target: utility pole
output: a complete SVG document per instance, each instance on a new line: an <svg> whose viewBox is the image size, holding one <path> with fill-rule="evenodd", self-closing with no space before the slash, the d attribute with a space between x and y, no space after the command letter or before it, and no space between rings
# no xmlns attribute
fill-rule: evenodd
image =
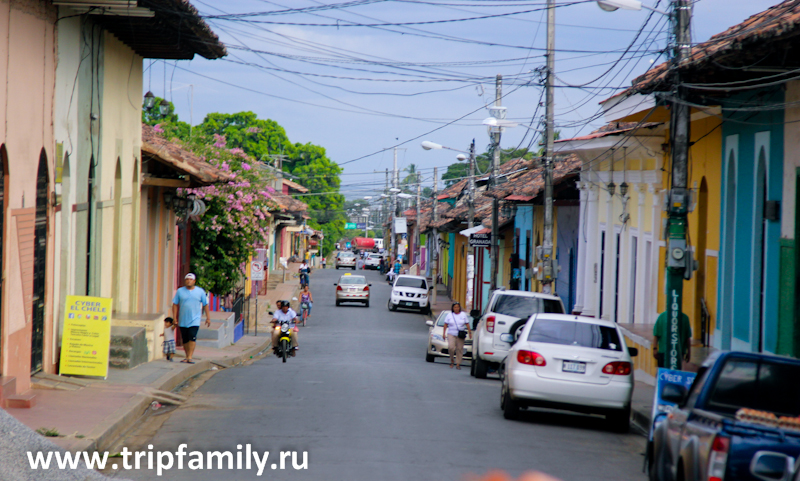
<svg viewBox="0 0 800 481"><path fill-rule="evenodd" d="M474 228L474 203L475 181L475 142L474 138L469 148L468 169L469 176L468 183L468 229ZM467 269L468 273L467 286L466 305L470 311L474 309L474 275L475 247L469 244ZM468 277L470 272L472 272L472 278Z"/></svg>
<svg viewBox="0 0 800 481"><path fill-rule="evenodd" d="M490 291L496 290L499 265L499 200L493 196L492 201L492 222L491 245L491 280ZM500 161L500 150L501 128L496 128L492 134L494 147L491 168L491 173L489 185L492 190L497 186L497 174ZM496 77L496 92L495 107L500 107L502 99L502 75L498 74Z"/></svg>
<svg viewBox="0 0 800 481"><path fill-rule="evenodd" d="M544 235L542 253L542 269L539 274L543 292L549 294L555 293L554 282L557 276L557 267L554 261L553 244L553 174L554 112L553 82L554 78L555 34L555 0L547 0L547 42L546 65L546 114L544 178Z"/></svg>
<svg viewBox="0 0 800 481"><path fill-rule="evenodd" d="M432 219L433 219L432 240L431 244L432 250L432 255L431 270L433 282L433 289L431 295L431 305L436 305L437 299L437 289L438 267L439 260L438 249L438 240L439 242L438 229L435 224L439 221L438 214L438 168L434 166L433 181L433 203L432 207L433 213Z"/></svg>
<svg viewBox="0 0 800 481"><path fill-rule="evenodd" d="M396 218L398 214L398 205L397 192L393 192L392 226L392 231L391 245L392 249L391 253L392 257L397 258L397 243L396 222ZM397 168L397 150L396 146L393 150L393 188L398 190L399 176Z"/></svg>
<svg viewBox="0 0 800 481"><path fill-rule="evenodd" d="M672 170L670 191L668 193L668 216L666 229L667 245L667 266L666 273L667 309L670 333L680 333L680 328L682 315L683 281L690 279L694 269L694 261L691 251L687 251L687 216L691 202L691 196L688 188L688 156L690 137L690 107L680 100L686 98L684 87L681 87L679 68L689 57L691 49L690 25L691 19L691 8L689 0L673 0L672 4L675 29L674 59L672 63L673 87L673 95L677 96L677 101L670 102L671 111L670 126ZM673 335L668 336L668 352L664 354L666 367L670 369L681 369L680 335Z"/></svg>
<svg viewBox="0 0 800 481"><path fill-rule="evenodd" d="M415 261L419 267L421 250L420 246L421 238L421 206L420 202L421 198L421 182L420 175L418 172L416 177L417 183L416 206L416 219L415 254Z"/></svg>

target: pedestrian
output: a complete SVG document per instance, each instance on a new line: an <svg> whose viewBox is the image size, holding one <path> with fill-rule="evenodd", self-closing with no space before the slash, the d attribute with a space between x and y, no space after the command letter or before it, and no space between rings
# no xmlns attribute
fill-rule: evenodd
<svg viewBox="0 0 800 481"><path fill-rule="evenodd" d="M460 370L462 361L465 339L469 336L471 339L472 333L466 313L462 312L460 303L454 302L451 307L451 312L446 316L442 336L446 338L448 342L448 348L450 360L450 368L452 369L455 365L456 369Z"/></svg>
<svg viewBox="0 0 800 481"><path fill-rule="evenodd" d="M322 269L325 269L326 267L326 257L322 257L321 262Z"/></svg>
<svg viewBox="0 0 800 481"><path fill-rule="evenodd" d="M196 275L192 273L187 273L184 280L185 285L177 290L173 300L173 318L177 318L186 357L180 362L194 364L193 357L197 335L200 326L202 314L206 317L206 327L210 327L210 316L207 293L196 285Z"/></svg>
<svg viewBox="0 0 800 481"><path fill-rule="evenodd" d="M313 297L309 289L309 285L305 285L300 295L300 300L302 324L305 328L306 321L310 316L311 312L311 308L313 304Z"/></svg>
<svg viewBox="0 0 800 481"><path fill-rule="evenodd" d="M379 272L382 274L386 273L385 272L385 261L383 256L380 257L379 266Z"/></svg>
<svg viewBox="0 0 800 481"><path fill-rule="evenodd" d="M168 361L172 362L172 357L175 352L175 325L173 317L167 317L163 320L165 324L164 331L159 337L164 337L164 341L162 343L162 349Z"/></svg>
<svg viewBox="0 0 800 481"><path fill-rule="evenodd" d="M653 347L653 355L657 362L658 367L662 368L667 367L667 361L666 357L669 352L670 337L669 332L670 328L670 324L667 310L659 315L653 329L653 333L655 340ZM688 317L685 313L681 313L681 321L678 326L677 347L678 356L677 365L677 370L682 370L682 361L689 362L691 355L691 342L692 332L690 322Z"/></svg>

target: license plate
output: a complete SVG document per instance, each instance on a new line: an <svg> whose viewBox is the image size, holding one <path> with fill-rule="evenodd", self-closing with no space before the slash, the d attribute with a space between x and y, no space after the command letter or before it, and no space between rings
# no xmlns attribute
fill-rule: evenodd
<svg viewBox="0 0 800 481"><path fill-rule="evenodd" d="M405 301L401 303L405 306L413 306L413 303L411 302L405 302Z"/></svg>
<svg viewBox="0 0 800 481"><path fill-rule="evenodd" d="M584 374L586 371L586 364L582 362L577 362L563 361L562 372L567 372Z"/></svg>

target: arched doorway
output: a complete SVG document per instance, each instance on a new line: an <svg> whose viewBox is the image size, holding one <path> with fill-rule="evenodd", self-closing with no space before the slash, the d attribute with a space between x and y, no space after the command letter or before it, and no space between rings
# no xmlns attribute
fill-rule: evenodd
<svg viewBox="0 0 800 481"><path fill-rule="evenodd" d="M8 186L8 181L7 154L5 145L0 145L0 272L2 272L5 266L4 263L5 242L6 238L5 233L5 224L7 204L7 199L5 194ZM0 373L2 373L2 340L3 324L4 288L4 276L0 276Z"/></svg>
<svg viewBox="0 0 800 481"><path fill-rule="evenodd" d="M36 206L34 240L34 260L33 279L31 358L31 372L34 373L42 369L43 363L44 335L45 320L47 248L48 212L48 169L46 153L42 151L40 155L36 186Z"/></svg>
<svg viewBox="0 0 800 481"><path fill-rule="evenodd" d="M753 350L757 352L764 352L764 336L765 278L764 271L766 264L766 247L765 243L766 231L766 224L764 216L764 207L766 200L766 155L765 150L762 146L756 160L756 171L754 191L753 258L753 274L755 278L753 284L753 329L751 340Z"/></svg>

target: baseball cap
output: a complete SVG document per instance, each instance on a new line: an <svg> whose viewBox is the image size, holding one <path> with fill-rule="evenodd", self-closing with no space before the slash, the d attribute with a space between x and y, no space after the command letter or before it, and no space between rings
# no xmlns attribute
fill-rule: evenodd
<svg viewBox="0 0 800 481"><path fill-rule="evenodd" d="M187 275L186 273L185 279L189 279L196 280L196 275L193 273L188 273Z"/></svg>

